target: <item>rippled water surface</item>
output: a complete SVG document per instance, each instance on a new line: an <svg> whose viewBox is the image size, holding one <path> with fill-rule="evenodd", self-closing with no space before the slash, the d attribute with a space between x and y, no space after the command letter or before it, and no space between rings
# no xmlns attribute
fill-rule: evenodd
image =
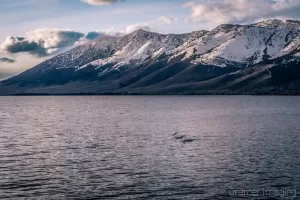
<svg viewBox="0 0 300 200"><path fill-rule="evenodd" d="M148 199L268 199L297 199L290 194L269 196L261 195L257 197L232 194L233 189L285 191L300 191L300 97L209 96L102 96L71 96L69 97L0 97L0 199ZM173 139L172 135L175 131L196 139L189 144Z"/></svg>

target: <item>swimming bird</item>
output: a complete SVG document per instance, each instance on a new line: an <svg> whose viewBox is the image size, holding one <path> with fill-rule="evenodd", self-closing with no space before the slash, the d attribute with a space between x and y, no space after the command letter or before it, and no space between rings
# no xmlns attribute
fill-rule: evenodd
<svg viewBox="0 0 300 200"><path fill-rule="evenodd" d="M173 137L177 140L183 139L184 137L184 135L178 135L178 132L175 132L173 135Z"/></svg>
<svg viewBox="0 0 300 200"><path fill-rule="evenodd" d="M186 137L184 136L181 140L183 143L192 142L196 139Z"/></svg>
<svg viewBox="0 0 300 200"><path fill-rule="evenodd" d="M184 135L179 135L178 131L177 133L176 131L173 135L173 137L177 140L179 140L184 143L192 142L196 139L189 137L188 137Z"/></svg>

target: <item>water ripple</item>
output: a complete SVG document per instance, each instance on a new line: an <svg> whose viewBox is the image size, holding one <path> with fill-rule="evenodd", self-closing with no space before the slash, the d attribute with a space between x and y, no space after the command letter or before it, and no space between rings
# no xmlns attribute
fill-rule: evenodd
<svg viewBox="0 0 300 200"><path fill-rule="evenodd" d="M300 190L300 153L299 149L300 135L300 104L299 97L186 97L155 96L151 97L0 97L0 199L79 199L197 199L259 199L247 196L229 195L229 189L260 190ZM172 138L172 134L176 131L194 138L193 143L183 143ZM260 199L296 199L292 196L265 196L261 195Z"/></svg>

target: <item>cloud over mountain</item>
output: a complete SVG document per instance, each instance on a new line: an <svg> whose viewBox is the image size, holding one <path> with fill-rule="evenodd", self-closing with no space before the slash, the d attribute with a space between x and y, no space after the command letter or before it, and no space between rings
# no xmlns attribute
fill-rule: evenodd
<svg viewBox="0 0 300 200"><path fill-rule="evenodd" d="M234 0L220 0L222 1L189 2L184 5L191 10L191 14L189 20L196 22L206 22L215 24L228 23L247 22L251 22L267 18L295 18L300 17L300 0Z"/></svg>
<svg viewBox="0 0 300 200"><path fill-rule="evenodd" d="M152 26L147 23L143 24L136 24L130 25L125 28L125 33L128 34L136 30L142 29L147 31L151 31L153 28Z"/></svg>
<svg viewBox="0 0 300 200"><path fill-rule="evenodd" d="M5 41L1 44L1 48L5 51L9 53L28 52L34 52L34 54L38 52L40 52L42 55L42 49L40 45L37 42L28 40L22 37L18 37L8 36Z"/></svg>
<svg viewBox="0 0 300 200"><path fill-rule="evenodd" d="M5 41L0 45L1 49L8 53L12 53L27 52L31 54L41 56L45 56L51 54L59 49L72 46L78 42L82 40L93 40L98 38L104 35L106 33L98 32L89 32L86 36L84 33L78 32L72 30L64 29L39 29L26 33L26 37L15 37L11 36L7 37Z"/></svg>

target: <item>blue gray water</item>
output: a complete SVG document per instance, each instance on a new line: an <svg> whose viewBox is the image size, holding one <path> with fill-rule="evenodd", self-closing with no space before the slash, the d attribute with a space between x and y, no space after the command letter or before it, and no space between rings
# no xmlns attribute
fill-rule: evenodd
<svg viewBox="0 0 300 200"><path fill-rule="evenodd" d="M0 97L0 199L133 199L292 199L296 199L294 192L300 193L300 97L215 96L83 96L55 97L46 97ZM172 134L176 131L194 138L195 142L185 143L173 139Z"/></svg>

